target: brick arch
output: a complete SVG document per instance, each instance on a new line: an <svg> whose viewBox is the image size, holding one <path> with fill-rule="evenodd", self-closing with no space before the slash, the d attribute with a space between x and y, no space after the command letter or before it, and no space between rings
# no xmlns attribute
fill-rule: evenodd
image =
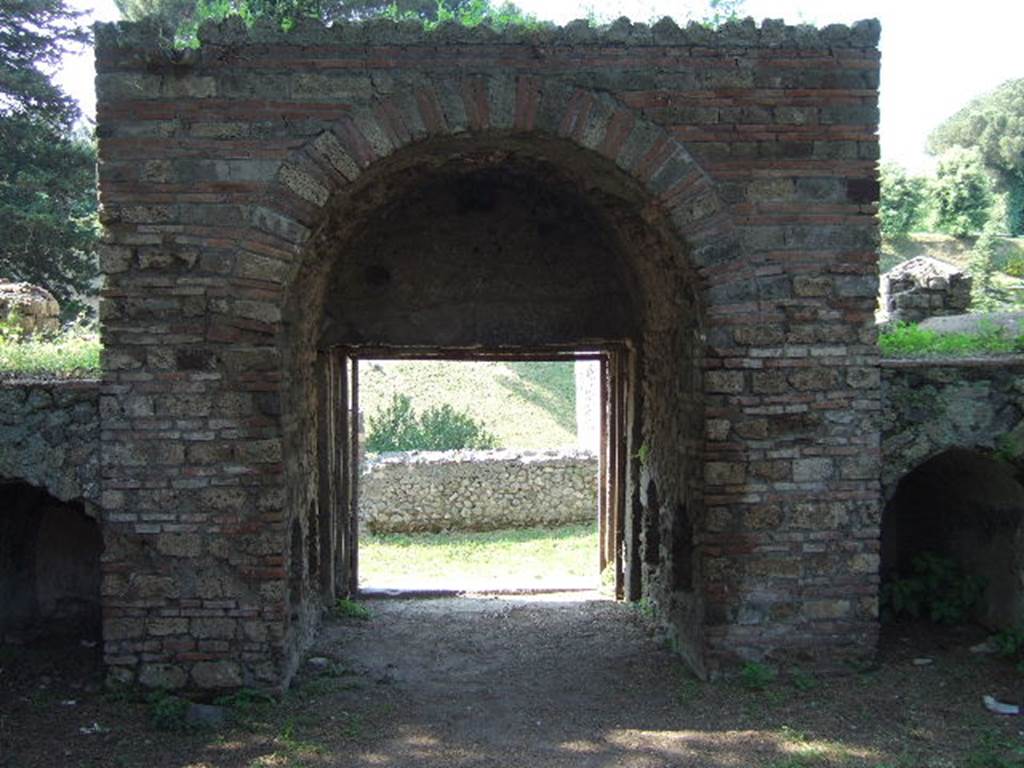
<svg viewBox="0 0 1024 768"><path fill-rule="evenodd" d="M331 129L322 132L291 153L281 164L259 203L251 208L251 221L259 231L285 241L296 255L325 218L324 211L386 160L408 147L431 139L481 136L528 140L531 135L565 141L613 166L643 192L649 209L654 209L689 249L689 260L703 281L733 302L759 300L759 276L743 258L744 251L714 183L683 144L663 128L608 93L538 76L469 75L421 79L414 88L398 90L355 107ZM301 266L297 260L282 282L287 285Z"/></svg>
<svg viewBox="0 0 1024 768"><path fill-rule="evenodd" d="M640 272L637 299L659 307L656 320L634 339L652 365L643 372L645 415L642 429L651 457L646 473L658 478L656 499L668 541L674 542L672 559L687 574L663 579L665 599L686 602L681 609L693 622L680 645L695 668L704 670L699 624L703 591L701 556L694 548L701 534L701 457L705 393L720 393L720 377L704 381L704 359L717 353L709 349L708 326L712 305L758 307L760 290L756 272L747 259L714 183L678 139L608 94L534 77L472 76L421 79L415 89L398 91L355 108L332 127L311 138L282 161L260 204L253 209L252 251L264 235L285 242L295 257L282 279L282 328L278 335L286 421L297 426L284 436L287 455L310 457L318 452L309 439L320 419L310 398L316 341L328 271L344 256L353 226L393 199L395 187L417 184L404 173L422 161L426 169L452 154L513 150L517 160L545 160L551 169L580 185L579 197L596 208L621 204L619 226L642 235L650 250L625 238L620 251L626 270ZM309 459L289 466L287 514L297 516L316 494L307 481L317 473ZM291 545L284 557L290 562L301 555L301 546ZM690 597L668 596L683 589Z"/></svg>

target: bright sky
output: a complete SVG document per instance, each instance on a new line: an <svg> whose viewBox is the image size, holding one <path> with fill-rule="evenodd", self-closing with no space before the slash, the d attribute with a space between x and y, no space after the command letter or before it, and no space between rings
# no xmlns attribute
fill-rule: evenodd
<svg viewBox="0 0 1024 768"><path fill-rule="evenodd" d="M756 19L782 18L791 23L847 23L864 18L879 18L882 24L881 141L883 159L897 161L918 172L930 168L930 161L923 151L928 132L972 98L993 89L1005 80L1024 77L1024 57L1019 56L1020 32L1024 27L1024 3L1005 0L974 0L969 6L944 0L747 0L743 11ZM591 7L600 19L614 19L622 14L640 22L668 15L685 20L685 0L517 0L517 5L541 18L561 23L585 16ZM91 50L67 60L58 80L79 100L85 113L92 116L95 109ZM70 0L71 5L91 12L95 20L114 20L119 17L112 0Z"/></svg>

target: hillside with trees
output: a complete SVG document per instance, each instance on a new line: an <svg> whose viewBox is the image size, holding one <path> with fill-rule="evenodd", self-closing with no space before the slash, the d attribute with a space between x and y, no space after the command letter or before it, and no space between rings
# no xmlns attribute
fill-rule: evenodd
<svg viewBox="0 0 1024 768"><path fill-rule="evenodd" d="M936 128L929 137L927 150L938 159L934 176L914 176L897 164L887 163L881 167L880 221L883 235L881 270L886 270L911 257L928 254L968 268L974 279L973 307L976 311L1024 310L1024 240L1017 239L1024 231L1024 79L1009 81L992 92L971 101Z"/></svg>

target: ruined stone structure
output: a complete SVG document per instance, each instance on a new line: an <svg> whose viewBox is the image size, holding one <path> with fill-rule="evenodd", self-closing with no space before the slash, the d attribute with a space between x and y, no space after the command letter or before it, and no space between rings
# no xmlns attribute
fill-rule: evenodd
<svg viewBox="0 0 1024 768"><path fill-rule="evenodd" d="M0 642L26 640L44 631L99 638L101 534L97 520L99 493L99 388L97 382L0 382Z"/></svg>
<svg viewBox="0 0 1024 768"><path fill-rule="evenodd" d="M59 303L47 290L24 282L16 283L0 281L0 322L5 322L10 318L19 332L24 335L49 334L57 332L60 326L59 318L60 310Z"/></svg>
<svg viewBox="0 0 1024 768"><path fill-rule="evenodd" d="M971 303L972 277L959 267L930 257L919 256L902 263L883 275L881 279L880 308L886 320L895 322L916 323L931 317L958 315L966 312Z"/></svg>
<svg viewBox="0 0 1024 768"><path fill-rule="evenodd" d="M811 29L742 22L720 30L618 22L598 32L579 22L562 29L508 32L384 23L329 29L302 25L288 33L231 21L203 27L198 51L168 51L142 26L102 25L97 29L99 181L106 240L102 255L101 509L105 660L114 679L199 688L286 684L326 602L349 586L338 568L349 541L338 515L346 441L338 434L338 360L372 347L413 351L625 349L619 380L625 417L618 485L626 500L615 542L628 598L648 597L694 670L711 675L732 659L811 654L830 657L872 649L877 631L880 382L873 316L877 289L877 23Z"/></svg>
<svg viewBox="0 0 1024 768"><path fill-rule="evenodd" d="M394 452L367 460L361 474L359 504L360 525L373 533L393 533L455 531L482 531L560 525L595 521L598 493L598 459L593 453L555 450L542 451L481 450L468 451Z"/></svg>

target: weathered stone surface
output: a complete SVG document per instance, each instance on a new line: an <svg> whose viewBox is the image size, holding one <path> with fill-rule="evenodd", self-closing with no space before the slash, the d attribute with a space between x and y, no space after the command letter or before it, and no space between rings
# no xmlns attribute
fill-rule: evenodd
<svg viewBox="0 0 1024 768"><path fill-rule="evenodd" d="M928 256L918 256L899 265L882 276L880 304L882 320L916 323L931 317L963 314L970 305L972 277L960 268Z"/></svg>
<svg viewBox="0 0 1024 768"><path fill-rule="evenodd" d="M882 486L886 498L892 495L899 480L918 465L950 448L957 447L991 452L1002 447L1024 445L1024 357L1014 356L1005 358L969 359L885 360L882 367L883 408L882 413Z"/></svg>
<svg viewBox="0 0 1024 768"><path fill-rule="evenodd" d="M138 682L145 687L170 690L183 688L187 680L187 674L181 666L177 665L160 663L160 664L144 664L139 673Z"/></svg>
<svg viewBox="0 0 1024 768"><path fill-rule="evenodd" d="M227 661L216 661L214 662L197 662L192 668L192 680L196 686L203 689L236 688L244 684L240 666L237 662Z"/></svg>
<svg viewBox="0 0 1024 768"><path fill-rule="evenodd" d="M23 282L17 283L0 281L0 321L12 318L15 326L23 335L48 334L57 332L60 327L59 315L60 309L58 302L46 289Z"/></svg>
<svg viewBox="0 0 1024 768"><path fill-rule="evenodd" d="M62 501L84 500L94 504L100 501L99 434L100 425L100 400L98 383L85 381L53 382L0 382L0 480L21 480L44 489Z"/></svg>
<svg viewBox="0 0 1024 768"><path fill-rule="evenodd" d="M477 531L559 525L597 520L597 458L592 454L576 451L523 452L497 451L474 451L386 453L365 462L361 479L360 524L372 533L463 531Z"/></svg>

